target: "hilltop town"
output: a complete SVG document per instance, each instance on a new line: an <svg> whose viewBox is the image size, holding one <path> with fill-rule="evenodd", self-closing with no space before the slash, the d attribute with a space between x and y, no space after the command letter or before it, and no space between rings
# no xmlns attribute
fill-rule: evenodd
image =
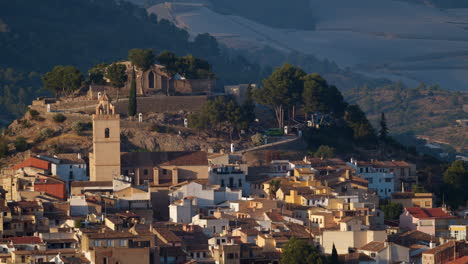
<svg viewBox="0 0 468 264"><path fill-rule="evenodd" d="M134 50L140 57L92 68L88 77L91 81L64 85L59 79L81 79L69 68L55 68L44 77L44 85L55 93L56 97L41 97L34 100L23 117L14 121L3 133L1 147L3 166L0 175L0 248L0 263L146 264L211 263L221 264L316 263L468 263L466 242L468 225L465 182L459 180L467 170L463 161L456 161L445 171L444 184L453 183L445 196L425 189L443 176L430 178L419 166L428 162L389 137L383 114L378 131L374 129L358 106L345 103L339 90L317 74L308 74L289 64L277 69L260 85L249 84L227 85L220 90L208 64L194 57L177 58L168 53L159 54L158 63L141 54L149 51ZM287 90L276 93L282 86Z"/></svg>

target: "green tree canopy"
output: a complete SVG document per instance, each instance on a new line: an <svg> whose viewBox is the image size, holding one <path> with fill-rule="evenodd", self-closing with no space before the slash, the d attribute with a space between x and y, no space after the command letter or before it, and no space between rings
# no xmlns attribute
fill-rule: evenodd
<svg viewBox="0 0 468 264"><path fill-rule="evenodd" d="M307 112L322 112L324 113L329 111L329 106L326 101L326 92L328 85L325 79L323 79L320 75L316 74L309 74L304 77L304 89L302 94L302 98L304 105L304 110Z"/></svg>
<svg viewBox="0 0 468 264"><path fill-rule="evenodd" d="M199 113L190 115L189 118L189 125L194 128L201 129L208 129L215 132L226 131L229 133L231 140L233 132L237 131L238 132L242 129L248 128L249 120L243 120L249 116L243 114L242 109L232 97L219 96L206 102Z"/></svg>
<svg viewBox="0 0 468 264"><path fill-rule="evenodd" d="M284 125L284 111L289 108L297 104L302 93L303 87L303 81L302 79L305 75L304 71L290 64L285 63L281 68L277 68L268 78L263 80L263 86L260 88L255 90L254 95L255 100L261 104L268 106L274 109L278 125L281 129Z"/></svg>
<svg viewBox="0 0 468 264"><path fill-rule="evenodd" d="M178 59L176 55L172 52L166 50L166 51L161 52L156 58L156 59L158 62L166 67L166 71L171 75L175 75L178 71L176 64L177 64Z"/></svg>
<svg viewBox="0 0 468 264"><path fill-rule="evenodd" d="M46 73L43 77L43 85L45 89L50 91L57 95L67 95L79 89L83 83L84 79L82 74L76 67L72 66L55 66L50 72Z"/></svg>
<svg viewBox="0 0 468 264"><path fill-rule="evenodd" d="M325 79L318 74L314 73L315 74L309 74L304 77L304 88L302 94L302 99L304 106L304 110L307 112L311 112L332 113L335 117L339 118L343 117L344 112L347 105L344 101L343 97L341 93L335 86L329 86Z"/></svg>
<svg viewBox="0 0 468 264"><path fill-rule="evenodd" d="M314 154L314 157L326 159L331 158L333 158L335 153L335 149L329 146L325 145L321 145Z"/></svg>
<svg viewBox="0 0 468 264"><path fill-rule="evenodd" d="M89 70L88 71L88 79L89 83L97 84L99 85L103 85L106 83L104 79L105 71L108 65L105 63L102 63L98 64Z"/></svg>
<svg viewBox="0 0 468 264"><path fill-rule="evenodd" d="M106 73L106 77L110 80L110 84L114 87L118 88L119 89L125 86L125 85L127 81L126 67L124 64L114 63L108 67L107 68Z"/></svg>
<svg viewBox="0 0 468 264"><path fill-rule="evenodd" d="M403 206L401 203L397 203L391 202L390 203L382 205L381 204L381 209L384 213L384 215L385 219L390 220L397 220L402 213L403 211Z"/></svg>
<svg viewBox="0 0 468 264"><path fill-rule="evenodd" d="M452 163L447 169L444 173L443 177L443 181L446 186L445 189L447 194L445 197L447 198L447 202L451 207L455 209L459 206L464 206L468 200L468 164L461 160L457 160Z"/></svg>
<svg viewBox="0 0 468 264"><path fill-rule="evenodd" d="M168 51L164 51L157 56L157 61L166 67L166 70L169 74L174 75L177 73L188 79L210 79L214 78L211 66L206 60L200 59L190 54L186 56L181 57L177 57L174 53Z"/></svg>
<svg viewBox="0 0 468 264"><path fill-rule="evenodd" d="M381 118L379 124L380 122L379 138L382 140L386 140L388 136L388 129L386 120L385 115L382 111L381 116Z"/></svg>
<svg viewBox="0 0 468 264"><path fill-rule="evenodd" d="M214 75L211 71L211 65L205 60L197 58L194 56L189 54L189 55L182 57L178 58L176 64L176 68L179 74L183 76L188 79L209 79L214 78Z"/></svg>
<svg viewBox="0 0 468 264"><path fill-rule="evenodd" d="M151 49L131 49L128 54L128 57L132 64L142 71L146 71L154 64L155 60L155 55L153 50Z"/></svg>
<svg viewBox="0 0 468 264"><path fill-rule="evenodd" d="M245 96L245 101L242 103L241 108L241 112L242 118L241 116L242 121L241 128L244 129L248 129L251 123L255 122L255 103L253 99L253 94L252 87L250 84L247 88Z"/></svg>
<svg viewBox="0 0 468 264"><path fill-rule="evenodd" d="M297 239L293 237L284 245L282 255L280 261L281 264L319 264L326 263L326 260L314 246L306 241Z"/></svg>
<svg viewBox="0 0 468 264"><path fill-rule="evenodd" d="M217 56L221 53L220 52L219 46L217 41L214 37L207 33L203 33L196 36L194 40L193 45L197 47L196 51L196 55L205 58L213 56Z"/></svg>
<svg viewBox="0 0 468 264"><path fill-rule="evenodd" d="M365 141L370 142L375 140L375 132L372 126L363 112L358 105L349 105L346 109L344 118L348 125L353 131L353 136L355 140L361 141Z"/></svg>

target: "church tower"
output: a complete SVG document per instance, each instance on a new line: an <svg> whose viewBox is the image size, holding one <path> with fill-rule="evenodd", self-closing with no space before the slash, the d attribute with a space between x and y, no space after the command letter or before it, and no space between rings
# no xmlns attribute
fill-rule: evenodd
<svg viewBox="0 0 468 264"><path fill-rule="evenodd" d="M105 93L100 99L95 113L92 117L93 125L93 151L90 155L90 181L112 181L114 177L120 176L121 169L120 154L120 115L115 113L115 107L111 103L110 97Z"/></svg>

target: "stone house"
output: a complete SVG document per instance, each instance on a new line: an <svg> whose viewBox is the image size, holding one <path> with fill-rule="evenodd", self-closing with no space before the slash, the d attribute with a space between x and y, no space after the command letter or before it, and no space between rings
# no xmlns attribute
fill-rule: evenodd
<svg viewBox="0 0 468 264"><path fill-rule="evenodd" d="M376 264L383 264L397 262L401 262L410 263L410 249L406 247L394 243L388 242L374 241L369 243L358 249L358 253L363 253L369 256L374 259Z"/></svg>
<svg viewBox="0 0 468 264"><path fill-rule="evenodd" d="M400 216L400 228L407 230L416 230L432 235L439 237L449 237L449 225L457 225L466 224L468 219L458 218L448 213L442 208L431 208L409 207L410 208L405 208L404 212Z"/></svg>
<svg viewBox="0 0 468 264"><path fill-rule="evenodd" d="M392 202L399 203L401 203L405 208L408 207L413 207L432 208L434 195L431 193L423 193L401 192L394 192L396 193L392 193Z"/></svg>
<svg viewBox="0 0 468 264"><path fill-rule="evenodd" d="M209 96L216 85L216 81L213 79L187 79L177 74L173 76L166 72L164 65L153 64L146 72L137 69L135 70L137 95L142 96L153 96L196 95L204 94ZM88 99L97 100L99 94L102 95L106 93L112 96L116 97L117 93L117 89L108 84L104 85L99 85L91 84L88 91ZM133 66L132 66L130 61L119 62L127 67L126 72L128 77L125 86L119 90L120 97L124 97L128 95L131 87Z"/></svg>

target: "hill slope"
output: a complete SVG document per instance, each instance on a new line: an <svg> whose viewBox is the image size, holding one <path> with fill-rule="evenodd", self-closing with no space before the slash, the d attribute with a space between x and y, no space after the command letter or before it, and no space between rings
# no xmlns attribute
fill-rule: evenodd
<svg viewBox="0 0 468 264"><path fill-rule="evenodd" d="M226 83L233 84L255 82L262 78L264 72L261 67L242 58L239 53L219 47L217 41L207 38L189 40L189 35L186 31L175 26L166 20L158 20L156 16L147 14L146 10L124 1L108 0L71 0L67 1L53 0L36 1L22 0L14 1L0 1L0 103L0 117L6 125L13 119L20 116L33 98L41 94L40 90L41 86L40 75L48 71L55 65L74 65L84 72L96 64L104 62L109 63L126 58L128 51L133 48L151 48L158 53L164 50L169 50L179 55L193 54L209 61L212 65L220 86Z"/></svg>
<svg viewBox="0 0 468 264"><path fill-rule="evenodd" d="M280 51L289 52L293 51L333 61L343 68L348 67L353 71L362 73L372 77L383 77L395 80L401 80L412 87L420 82L431 84L438 84L445 88L453 90L465 90L468 83L468 76L464 74L468 67L467 53L468 34L466 27L468 20L468 9L444 10L429 6L400 1L384 0L380 1L366 0L349 1L345 0L310 0L311 5L310 17L315 25L315 30L286 29L253 20L239 12L226 14L218 12L215 5L214 9L207 5L199 5L179 3L163 4L148 9L184 28L191 34L207 32L229 47L245 49L261 49L267 46ZM295 14L285 12L280 20L287 19Z"/></svg>
<svg viewBox="0 0 468 264"><path fill-rule="evenodd" d="M438 90L433 87L427 87L423 86L413 89L407 89L397 85L392 86L385 86L374 89L365 88L357 89L353 89L345 92L345 96L348 101L352 103L358 103L367 114L368 118L373 122L377 128L381 113L384 112L392 134L396 135L408 133L414 134L417 137L426 139L430 142L440 143L450 145L459 152L468 152L468 129L455 123L457 119L468 119L468 113L463 111L463 106L468 100L468 92L453 92Z"/></svg>

